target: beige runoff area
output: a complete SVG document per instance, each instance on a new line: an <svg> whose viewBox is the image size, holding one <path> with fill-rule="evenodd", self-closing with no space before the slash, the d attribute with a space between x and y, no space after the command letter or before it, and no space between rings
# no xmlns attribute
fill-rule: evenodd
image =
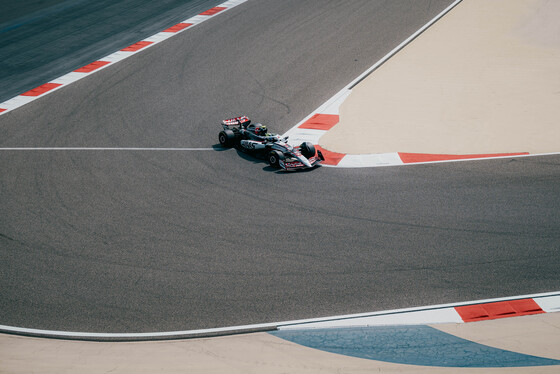
<svg viewBox="0 0 560 374"><path fill-rule="evenodd" d="M533 315L495 320L474 322L475 323L431 325L442 331L471 341L505 350L541 357L560 360L560 312L543 315ZM557 371L560 372L560 367L556 366Z"/></svg>
<svg viewBox="0 0 560 374"><path fill-rule="evenodd" d="M301 346L264 333L249 334L212 338L174 341L109 343L54 340L0 334L0 373L153 373L157 372L172 373L249 373L270 374L291 373L295 374L320 373L370 373L374 372L395 373L486 373L488 369L426 367L382 362L339 355ZM560 360L560 312L538 315L470 323L433 325L441 330L467 339L496 347ZM492 368L492 373L558 373L558 366L529 368Z"/></svg>
<svg viewBox="0 0 560 374"><path fill-rule="evenodd" d="M340 123L318 140L321 146L331 151L353 154L364 154L397 152L443 154L477 154L527 152L535 154L560 152L560 0L464 0L445 16L355 87L340 108Z"/></svg>

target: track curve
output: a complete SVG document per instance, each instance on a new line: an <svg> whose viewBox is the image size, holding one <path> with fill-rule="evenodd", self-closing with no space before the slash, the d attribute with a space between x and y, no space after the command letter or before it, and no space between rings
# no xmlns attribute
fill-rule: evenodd
<svg viewBox="0 0 560 374"><path fill-rule="evenodd" d="M198 329L361 312L546 291L558 289L558 256L559 156L380 169L322 169L289 175L272 171L263 163L219 148L206 152L99 151L31 152L0 152L1 191L0 240L2 324L52 330L108 332L141 332ZM323 1L320 6L298 1L251 1L125 61L0 117L1 147L212 147L222 118L244 113L283 133L450 3L452 1L395 1Z"/></svg>

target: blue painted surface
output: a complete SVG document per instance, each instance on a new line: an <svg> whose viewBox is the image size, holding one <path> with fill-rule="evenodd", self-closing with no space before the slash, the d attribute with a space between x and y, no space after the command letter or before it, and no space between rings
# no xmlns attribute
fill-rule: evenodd
<svg viewBox="0 0 560 374"><path fill-rule="evenodd" d="M466 340L425 325L415 326L383 326L375 327L287 330L274 331L270 333L280 338L309 347L334 353L355 357L401 364L446 367L476 367L480 368L541 366L560 365L560 360L556 360L523 354L487 346Z"/></svg>

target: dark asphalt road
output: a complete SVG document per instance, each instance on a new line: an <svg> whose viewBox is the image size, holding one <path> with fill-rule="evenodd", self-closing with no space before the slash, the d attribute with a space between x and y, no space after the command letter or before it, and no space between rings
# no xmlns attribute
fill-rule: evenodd
<svg viewBox="0 0 560 374"><path fill-rule="evenodd" d="M137 332L182 330L288 320L557 290L560 284L560 235L558 213L560 205L560 157L555 156L371 169L318 169L310 172L286 174L272 171L262 162L243 157L233 150L188 152L120 151L0 151L0 324L45 329L104 332ZM315 1L250 1L146 51L0 117L0 147L42 146L105 147L210 147L215 144L221 118L245 113L283 133L447 6L451 1Z"/></svg>
<svg viewBox="0 0 560 374"><path fill-rule="evenodd" d="M223 0L99 0L95 1L77 0L3 0L0 15L0 103L54 79L152 35L223 2Z"/></svg>

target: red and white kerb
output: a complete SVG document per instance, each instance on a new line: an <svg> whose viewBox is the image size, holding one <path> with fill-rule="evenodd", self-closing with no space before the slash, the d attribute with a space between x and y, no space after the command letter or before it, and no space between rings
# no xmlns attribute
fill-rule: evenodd
<svg viewBox="0 0 560 374"><path fill-rule="evenodd" d="M87 76L146 49L192 27L247 1L248 0L230 0L170 27L150 37L135 43L114 53L75 70L65 75L19 95L0 104L0 115L5 114L17 108Z"/></svg>

